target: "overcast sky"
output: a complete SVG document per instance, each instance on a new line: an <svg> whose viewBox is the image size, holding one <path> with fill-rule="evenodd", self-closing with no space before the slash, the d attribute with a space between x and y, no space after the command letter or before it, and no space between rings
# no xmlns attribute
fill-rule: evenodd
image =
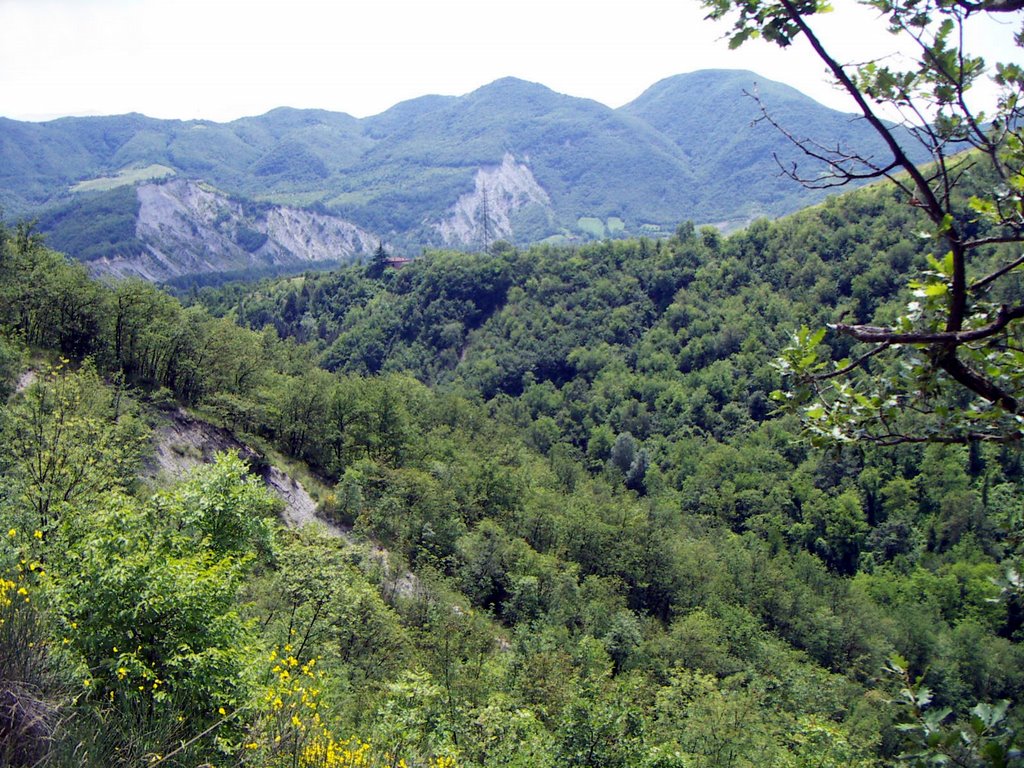
<svg viewBox="0 0 1024 768"><path fill-rule="evenodd" d="M101 115L139 112L158 118L229 120L283 106L329 109L362 117L378 113L403 100L427 94L461 95L506 75L539 82L559 92L621 107L663 77L705 68L743 68L791 85L832 107L852 110L851 104L829 86L823 67L803 45L783 51L758 41L731 52L722 37L725 29L702 20L704 13L697 0L0 0L0 116L37 121L65 115ZM844 61L861 61L893 52L891 42L872 12L844 0L834 0L838 10L820 30ZM1019 61L1020 51L1011 47L1013 26L986 22L977 40L989 56Z"/></svg>

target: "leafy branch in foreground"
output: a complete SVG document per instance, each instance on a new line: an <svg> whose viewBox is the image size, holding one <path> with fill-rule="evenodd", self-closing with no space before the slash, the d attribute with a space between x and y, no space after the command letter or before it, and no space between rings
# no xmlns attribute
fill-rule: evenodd
<svg viewBox="0 0 1024 768"><path fill-rule="evenodd" d="M950 722L954 713L950 707L933 708L933 692L918 680L912 679L905 659L895 655L885 669L898 680L901 687L894 703L902 708L906 717L897 727L907 738L908 748L900 757L911 766L955 765L966 768L988 766L996 768L1021 765L1022 755L1016 732L1008 720L1010 701L1004 700L994 703L982 702L973 707L964 721Z"/></svg>
<svg viewBox="0 0 1024 768"><path fill-rule="evenodd" d="M858 344L855 356L831 364L821 335L801 331L779 363L792 384L776 398L802 415L812 436L830 440L869 440L884 444L933 441L1019 440L1024 433L1024 336L1019 323L1024 317L1020 271L1024 258L1008 248L1024 241L1024 135L1020 126L1024 101L1024 69L1013 63L996 63L993 78L1002 90L991 115L970 106L971 89L989 70L983 58L964 49L965 32L982 12L1022 21L1021 3L992 0L958 3L939 0L866 0L894 36L916 53L906 70L876 61L854 66L841 63L812 28L811 19L829 8L817 0L703 0L711 18L732 20L731 47L760 36L785 48L799 38L805 39L886 146L887 155L877 159L837 143L832 145L787 133L764 108L764 117L782 130L810 160L826 162L826 171L810 178L793 165L782 172L807 186L838 186L866 179L889 179L922 214L942 256L931 260L931 269L910 285L915 297L902 315L884 326L838 320L829 327ZM914 164L923 149L932 160L926 167ZM892 112L902 117L897 125L882 119ZM1018 46L1024 44L1024 31L1014 38Z"/></svg>

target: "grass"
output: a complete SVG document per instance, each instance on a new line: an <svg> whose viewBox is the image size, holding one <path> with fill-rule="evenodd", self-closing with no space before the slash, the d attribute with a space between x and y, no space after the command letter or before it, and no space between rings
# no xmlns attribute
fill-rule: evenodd
<svg viewBox="0 0 1024 768"><path fill-rule="evenodd" d="M671 235L671 230L655 223L644 223L640 225L639 231L642 235L651 236Z"/></svg>
<svg viewBox="0 0 1024 768"><path fill-rule="evenodd" d="M173 168L159 164L154 164L144 167L131 167L120 170L116 175L88 180L77 183L71 187L70 192L108 191L122 186L131 185L143 181L165 178L176 174Z"/></svg>
<svg viewBox="0 0 1024 768"><path fill-rule="evenodd" d="M605 235L605 226L601 219L593 217L580 217L577 222L578 229L588 235L596 239L602 239Z"/></svg>
<svg viewBox="0 0 1024 768"><path fill-rule="evenodd" d="M274 192L258 195L253 198L257 201L298 208L305 208L313 205L322 199L324 192L321 190L314 190L309 192L284 192L278 193Z"/></svg>
<svg viewBox="0 0 1024 768"><path fill-rule="evenodd" d="M363 191L344 192L333 197L326 202L327 207L333 207L349 205L355 206L367 204L373 199L373 193L369 190L361 190Z"/></svg>
<svg viewBox="0 0 1024 768"><path fill-rule="evenodd" d="M569 236L562 234L555 234L557 235L552 235L540 241L540 244L545 245L557 245L555 246L565 245L573 241Z"/></svg>

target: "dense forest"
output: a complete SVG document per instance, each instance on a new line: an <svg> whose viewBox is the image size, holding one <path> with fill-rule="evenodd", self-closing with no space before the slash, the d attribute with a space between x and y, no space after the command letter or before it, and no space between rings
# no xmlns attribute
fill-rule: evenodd
<svg viewBox="0 0 1024 768"><path fill-rule="evenodd" d="M398 271L366 266L173 295L144 282L95 282L23 224L0 229L0 415L0 761L11 765L510 766L646 767L841 766L1015 764L1024 667L1020 581L1024 465L1019 443L812 446L797 419L777 409L778 355L794 333L844 315L869 323L903 311L907 275L924 267L932 241L915 236L921 211L887 188L868 188L775 223L760 221L731 237L683 223L672 238L520 250L500 241L484 253L429 252ZM154 423L179 405L235 433L270 461L289 465L312 488L323 517L347 533L282 527L275 502L239 457L229 454L168 486L139 478ZM828 338L839 356L850 340Z"/></svg>

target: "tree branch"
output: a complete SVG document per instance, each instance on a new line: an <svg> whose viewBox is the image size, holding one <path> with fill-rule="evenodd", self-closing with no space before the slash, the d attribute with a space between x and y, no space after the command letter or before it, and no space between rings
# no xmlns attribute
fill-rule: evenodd
<svg viewBox="0 0 1024 768"><path fill-rule="evenodd" d="M992 403L997 405L1009 413L1020 414L1021 406L1017 399L971 369L956 357L955 348L941 357L938 365L960 384Z"/></svg>
<svg viewBox="0 0 1024 768"><path fill-rule="evenodd" d="M972 292L980 289L1020 266L1024 263L1024 256L1022 256L1012 262L982 278L974 282L969 288ZM1019 238L1010 239L992 238L988 238L978 241L972 241L972 245L976 244L982 244L1006 242L1018 242Z"/></svg>
<svg viewBox="0 0 1024 768"><path fill-rule="evenodd" d="M965 249L972 249L987 245L997 244L1016 243L1022 242L1022 233L1008 235L992 236L969 240L964 242Z"/></svg>
<svg viewBox="0 0 1024 768"><path fill-rule="evenodd" d="M838 323L830 324L829 327L856 340L870 343L948 345L955 346L969 342L982 340L998 333L1014 320L1024 318L1024 305L1010 306L1004 304L1000 306L995 320L986 325L964 331L916 332L899 332L889 328L875 326Z"/></svg>
<svg viewBox="0 0 1024 768"><path fill-rule="evenodd" d="M942 220L942 207L921 172L909 158L890 130L869 105L864 95L841 66L828 52L791 0L781 0L781 4L792 22L800 29L818 56L827 66L843 89L854 99L865 118L886 144L893 156L894 162L905 170L915 183L926 204L925 209L936 224L940 224Z"/></svg>
<svg viewBox="0 0 1024 768"><path fill-rule="evenodd" d="M971 432L963 435L905 435L897 433L890 433L868 436L867 439L882 447L890 447L902 444L926 444L935 443L952 445L963 444L969 444L973 442L989 442L1004 443L1019 442L1023 439L1021 433L999 434Z"/></svg>
<svg viewBox="0 0 1024 768"><path fill-rule="evenodd" d="M822 381L843 376L853 371L866 361L880 353L892 345L888 342L883 342L878 346L862 355L846 366L830 373L817 375L812 378L817 381Z"/></svg>
<svg viewBox="0 0 1024 768"><path fill-rule="evenodd" d="M844 151L838 143L834 149L825 146L810 138L798 138L773 118L758 94L744 90L744 94L756 102L762 115L753 122L755 123L763 121L768 123L779 133L806 156L835 170L813 179L799 175L795 161L788 169L774 152L773 156L783 175L810 189L824 189L840 187L852 182L884 178L891 178L890 172L902 166L895 160L883 167L879 166L870 159L861 155ZM862 166L867 170L863 172L852 170L849 166Z"/></svg>
<svg viewBox="0 0 1024 768"><path fill-rule="evenodd" d="M970 0L956 0L956 5L966 10L968 14L977 12L1008 13L1024 10L1024 0L977 0L975 3Z"/></svg>
<svg viewBox="0 0 1024 768"><path fill-rule="evenodd" d="M921 206L935 225L943 228L943 235L949 243L953 258L953 266L946 331L952 333L960 331L965 318L967 293L965 260L959 232L948 213L947 208L938 198L922 172L910 159L892 132L870 106L865 96L842 67L825 48L792 0L780 0L781 5L792 23L802 32L818 56L828 67L838 82L856 102L864 117L889 148L895 162L912 179L922 202Z"/></svg>

